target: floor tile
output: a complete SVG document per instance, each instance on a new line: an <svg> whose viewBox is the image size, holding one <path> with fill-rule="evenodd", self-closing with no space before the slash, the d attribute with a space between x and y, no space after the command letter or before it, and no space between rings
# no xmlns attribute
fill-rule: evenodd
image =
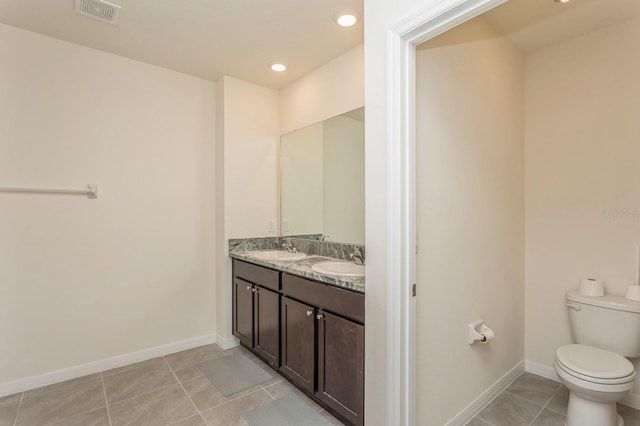
<svg viewBox="0 0 640 426"><path fill-rule="evenodd" d="M561 386L556 392L552 398L548 403L546 407L562 414L566 414L568 405L569 395L569 390L565 386Z"/></svg>
<svg viewBox="0 0 640 426"><path fill-rule="evenodd" d="M18 410L22 396L22 393L16 394L0 398L0 426L13 426Z"/></svg>
<svg viewBox="0 0 640 426"><path fill-rule="evenodd" d="M31 390L25 392L24 395L25 399L51 392L54 393L62 391L66 389L81 385L82 384L97 381L101 381L101 377L99 373L89 375L61 382Z"/></svg>
<svg viewBox="0 0 640 426"><path fill-rule="evenodd" d="M36 392L30 391L29 396L25 393L17 418L17 425L34 426L41 425L97 409L106 406L102 381L97 374L96 378L80 380L75 379L69 382L65 382L54 388L50 387L47 391Z"/></svg>
<svg viewBox="0 0 640 426"><path fill-rule="evenodd" d="M474 417L472 420L465 424L465 426L493 426L492 424L488 422L477 417Z"/></svg>
<svg viewBox="0 0 640 426"><path fill-rule="evenodd" d="M244 426L247 424L242 417L243 414L255 408L263 405L274 400L262 389L242 397L231 401L206 411L201 414L209 426Z"/></svg>
<svg viewBox="0 0 640 426"><path fill-rule="evenodd" d="M104 383L108 401L112 403L120 401L178 383L176 378L166 362L161 362L145 363L136 368L125 370L119 373L108 375L104 377Z"/></svg>
<svg viewBox="0 0 640 426"><path fill-rule="evenodd" d="M171 423L170 426L207 426L204 422L199 414L195 415L179 421L175 423Z"/></svg>
<svg viewBox="0 0 640 426"><path fill-rule="evenodd" d="M529 425L534 419L542 407L532 402L515 395L509 393L505 391L501 394L478 414L480 418L494 424L496 426L521 426Z"/></svg>
<svg viewBox="0 0 640 426"><path fill-rule="evenodd" d="M110 376L110 375L122 373L128 371L141 367L149 365L156 363L164 363L164 357L159 357L139 362L108 370L102 372L103 377Z"/></svg>
<svg viewBox="0 0 640 426"><path fill-rule="evenodd" d="M546 409L544 409L538 416L535 420L531 425L534 426L565 426L566 416L562 414Z"/></svg>
<svg viewBox="0 0 640 426"><path fill-rule="evenodd" d="M325 411L321 411L320 414L324 417L330 422L334 425L339 426L344 426L344 423L343 423L333 416L327 412Z"/></svg>
<svg viewBox="0 0 640 426"><path fill-rule="evenodd" d="M618 413L624 420L624 426L640 426L640 411L624 405L618 403L617 407Z"/></svg>
<svg viewBox="0 0 640 426"><path fill-rule="evenodd" d="M183 381L198 377L203 376L202 372L198 369L197 365L206 361L225 356L225 353L215 345L207 345L169 355L165 357L171 368L180 381Z"/></svg>
<svg viewBox="0 0 640 426"><path fill-rule="evenodd" d="M179 384L149 393L114 404L109 407L113 426L133 425L138 426L146 425L151 426L165 425L188 417L197 413L191 402Z"/></svg>
<svg viewBox="0 0 640 426"><path fill-rule="evenodd" d="M278 399L288 394L293 392L301 398L306 402L314 407L318 412L324 409L309 398L301 391L294 387L292 384L285 380L280 382L269 386L263 386L264 390L274 399Z"/></svg>
<svg viewBox="0 0 640 426"><path fill-rule="evenodd" d="M182 382L182 385L198 409L198 410L203 411L237 398L254 392L261 389L260 384L254 387L230 396L226 397L220 393L217 389L205 376Z"/></svg>
<svg viewBox="0 0 640 426"><path fill-rule="evenodd" d="M537 404L544 405L549 401L561 385L558 383L548 379L529 373L525 372L512 383L506 390L511 393L520 396Z"/></svg>
<svg viewBox="0 0 640 426"><path fill-rule="evenodd" d="M47 426L109 426L109 419L106 407L86 413L83 413L78 415L60 420L52 423L48 423Z"/></svg>

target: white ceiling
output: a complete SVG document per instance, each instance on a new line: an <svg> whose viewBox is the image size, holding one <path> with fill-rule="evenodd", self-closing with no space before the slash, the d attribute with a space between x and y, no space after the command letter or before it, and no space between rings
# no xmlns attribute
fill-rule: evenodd
<svg viewBox="0 0 640 426"><path fill-rule="evenodd" d="M483 18L490 22L499 32L506 36L521 50L526 53L540 49L561 41L579 36L617 22L640 16L640 0L573 0L567 3L557 3L552 0L512 0L484 14Z"/></svg>
<svg viewBox="0 0 640 426"><path fill-rule="evenodd" d="M119 22L116 26L76 14L74 0L0 0L0 22L9 25L211 80L227 75L277 89L285 86L353 47L363 42L363 25L361 21L351 28L340 28L333 20L334 15L345 9L353 9L363 16L363 0L109 0L122 6ZM281 74L270 71L269 64L274 61L283 61L289 69Z"/></svg>

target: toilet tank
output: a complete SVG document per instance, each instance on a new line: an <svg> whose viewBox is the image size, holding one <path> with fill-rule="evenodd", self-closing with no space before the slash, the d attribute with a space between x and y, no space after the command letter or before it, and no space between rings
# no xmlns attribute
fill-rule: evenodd
<svg viewBox="0 0 640 426"><path fill-rule="evenodd" d="M607 295L599 297L580 295L578 291L574 290L566 293L566 299L574 342L612 351L628 358L640 357L640 302L633 301L619 296Z"/></svg>

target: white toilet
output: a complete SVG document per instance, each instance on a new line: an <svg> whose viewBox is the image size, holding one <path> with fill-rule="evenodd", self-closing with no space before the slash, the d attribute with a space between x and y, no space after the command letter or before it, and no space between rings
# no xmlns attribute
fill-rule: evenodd
<svg viewBox="0 0 640 426"><path fill-rule="evenodd" d="M566 426L622 426L624 422L617 414L616 403L629 394L633 387L635 376L635 369L626 357L635 358L640 356L640 303L617 296L607 295L599 297L582 295L575 291L569 291L566 295L566 302L569 309L570 320L574 341L578 343L557 348L554 364L555 370L562 382L570 391L566 422Z"/></svg>

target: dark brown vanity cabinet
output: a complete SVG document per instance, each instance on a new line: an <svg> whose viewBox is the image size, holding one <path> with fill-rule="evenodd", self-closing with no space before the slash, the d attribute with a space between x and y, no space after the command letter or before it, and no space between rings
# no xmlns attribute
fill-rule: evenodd
<svg viewBox="0 0 640 426"><path fill-rule="evenodd" d="M234 259L233 288L233 332L243 344L259 355L306 393L342 420L354 425L364 425L364 294L351 291Z"/></svg>
<svg viewBox="0 0 640 426"><path fill-rule="evenodd" d="M234 278L233 283L233 334L240 339L243 344L249 347L253 347L254 334L253 313L253 293L254 285L239 278Z"/></svg>
<svg viewBox="0 0 640 426"><path fill-rule="evenodd" d="M254 294L254 348L269 364L275 368L279 367L280 323L279 319L280 303L280 296L278 293L256 285L256 291Z"/></svg>
<svg viewBox="0 0 640 426"><path fill-rule="evenodd" d="M294 300L287 297L282 297L281 322L282 349L281 354L281 370L283 374L311 393L315 392L316 342L316 311L314 307Z"/></svg>
<svg viewBox="0 0 640 426"><path fill-rule="evenodd" d="M278 292L280 285L280 274L276 271L243 262L234 261L233 268L233 307L232 320L233 333L246 346L253 349L268 363L275 368L279 367L280 334L280 296Z"/></svg>
<svg viewBox="0 0 640 426"><path fill-rule="evenodd" d="M318 377L317 396L323 401L355 424L363 424L364 378L364 326L332 314L328 312L318 313Z"/></svg>
<svg viewBox="0 0 640 426"><path fill-rule="evenodd" d="M308 354L308 347L314 347L315 372L317 380L314 386L315 396L343 418L356 425L363 425L364 411L364 295L284 273L282 277L283 306L282 321L283 342L281 355L283 364L285 359L295 353L295 360L302 354ZM291 316L291 321L295 320L295 324L303 323L303 317L311 309L315 318L315 343L310 345L306 340L303 344L285 343L284 336L288 331L298 329L290 326L285 318L285 300L297 303L296 314ZM310 356L306 358L308 363L312 362ZM300 384L298 377L293 380Z"/></svg>

